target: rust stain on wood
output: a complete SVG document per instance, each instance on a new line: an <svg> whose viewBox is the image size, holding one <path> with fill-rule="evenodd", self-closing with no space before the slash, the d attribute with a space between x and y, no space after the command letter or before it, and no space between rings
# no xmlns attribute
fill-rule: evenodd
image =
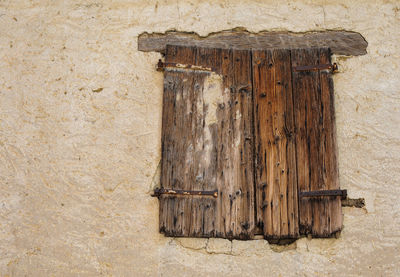
<svg viewBox="0 0 400 277"><path fill-rule="evenodd" d="M210 191L205 191L193 190L195 191L187 190L168 189L164 188L159 188L154 190L154 194L152 196L158 197L164 194L168 194L176 196L180 195L189 196L211 196L215 198L219 197L218 196L218 190Z"/></svg>
<svg viewBox="0 0 400 277"><path fill-rule="evenodd" d="M215 69L213 69L210 67L205 67L188 64L172 63L166 63L159 60L159 62L157 64L157 71L174 70L189 70L208 71L215 71Z"/></svg>

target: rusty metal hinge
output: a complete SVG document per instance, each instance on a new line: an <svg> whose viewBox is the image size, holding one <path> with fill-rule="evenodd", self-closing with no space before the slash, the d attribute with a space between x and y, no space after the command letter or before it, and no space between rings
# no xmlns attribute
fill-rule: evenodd
<svg viewBox="0 0 400 277"><path fill-rule="evenodd" d="M294 65L293 70L298 72L301 71L310 71L327 70L331 70L332 72L333 73L338 71L338 65L335 63L331 64L327 64L311 65L299 66L295 66Z"/></svg>
<svg viewBox="0 0 400 277"><path fill-rule="evenodd" d="M164 71L164 61L163 63L161 59L160 58L157 64L156 69L156 70L162 72L160 71Z"/></svg>
<svg viewBox="0 0 400 277"><path fill-rule="evenodd" d="M206 71L208 72L215 71L213 68L187 64L174 63L170 63L164 62L160 59L159 60L156 67L157 72L158 71L164 71L167 69L184 70L186 69L187 70Z"/></svg>
<svg viewBox="0 0 400 277"><path fill-rule="evenodd" d="M211 196L215 198L219 197L218 196L218 190L210 191L204 191L190 190L170 189L160 188L156 188L155 190L154 188L154 193L151 195L154 197L158 197L163 194L177 195L190 196L190 195L195 196Z"/></svg>
<svg viewBox="0 0 400 277"><path fill-rule="evenodd" d="M321 190L317 191L304 191L299 193L300 198L312 198L316 197L333 196L339 196L343 199L345 199L347 196L347 190Z"/></svg>

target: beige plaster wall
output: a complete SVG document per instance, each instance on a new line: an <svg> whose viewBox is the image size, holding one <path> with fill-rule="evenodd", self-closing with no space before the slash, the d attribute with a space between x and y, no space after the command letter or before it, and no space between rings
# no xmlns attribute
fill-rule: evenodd
<svg viewBox="0 0 400 277"><path fill-rule="evenodd" d="M259 1L243 0L210 2L202 1L102 1L43 1L0 0L0 276L400 276L400 5L399 1ZM255 32L262 30L287 30L301 32L312 30L343 29L360 32L369 43L367 55L349 58L337 57L341 72L334 77L335 84L341 187L348 189L350 197L366 197L366 209L344 208L344 229L339 239L302 239L286 247L273 246L262 240L243 242L218 239L168 239L158 233L158 200L149 196L151 188L157 183L157 168L160 158L162 74L153 70L160 54L137 52L137 36L142 32L163 32L172 28L184 31L195 31L202 35L239 26Z"/></svg>

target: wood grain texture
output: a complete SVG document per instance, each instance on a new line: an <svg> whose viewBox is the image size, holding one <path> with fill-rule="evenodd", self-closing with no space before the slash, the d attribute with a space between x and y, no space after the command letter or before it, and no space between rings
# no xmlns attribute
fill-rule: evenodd
<svg viewBox="0 0 400 277"><path fill-rule="evenodd" d="M313 72L293 72L293 86L296 136L296 148L298 183L299 191L311 191L333 189L339 189L339 184L336 148L336 138L333 84L330 71L315 71ZM308 199L299 199L300 234L311 234L316 237L327 237L340 230L342 226L341 197L321 197ZM330 63L330 50L322 47L321 49L300 49L291 51L292 66L313 65Z"/></svg>
<svg viewBox="0 0 400 277"><path fill-rule="evenodd" d="M294 238L299 236L298 221L298 209L295 149L291 69L290 50L261 50L253 52L254 115L255 121L255 148L257 200L257 224L263 228L264 237L273 239L282 238Z"/></svg>
<svg viewBox="0 0 400 277"><path fill-rule="evenodd" d="M254 188L253 169L254 165L253 156L253 114L251 72L251 53L248 51L236 50L222 50L222 56L223 60L222 65L222 74L224 77L224 88L225 99L224 108L221 114L221 145L222 155L219 168L221 187L224 187L222 198L222 206L224 210L224 214L223 223L225 236L229 238L238 238L242 239L249 238L253 236L255 226L254 203Z"/></svg>
<svg viewBox="0 0 400 277"><path fill-rule="evenodd" d="M164 195L160 197L160 231L169 236L220 237L245 239L250 238L254 232L254 200L253 173L252 102L250 52L190 47L167 46L166 62L188 64L215 68L221 81L221 87L215 88L218 84L213 78L215 73L179 69L164 71L164 88L161 187L191 190L213 190L217 188L219 192L219 198L191 196L176 196Z"/></svg>
<svg viewBox="0 0 400 277"><path fill-rule="evenodd" d="M205 38L193 33L176 32L156 33L151 34L145 33L139 35L138 42L138 50L143 51L153 51L165 53L166 45L171 44L176 45L205 47L210 48L233 49L249 50L250 49L264 49L283 48L287 49L294 48L330 47L333 53L341 55L352 55L354 56L366 54L367 42L359 33L346 31L330 31L301 33L279 32L265 32L253 33L243 30L230 30L211 34Z"/></svg>

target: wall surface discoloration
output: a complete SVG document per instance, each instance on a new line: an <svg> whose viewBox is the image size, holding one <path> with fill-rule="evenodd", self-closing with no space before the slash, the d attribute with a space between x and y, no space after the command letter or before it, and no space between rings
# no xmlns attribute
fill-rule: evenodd
<svg viewBox="0 0 400 277"><path fill-rule="evenodd" d="M238 0L230 1L126 1L0 1L0 183L0 276L193 276L400 276L400 129L400 3L391 0L313 1ZM365 209L344 207L344 229L339 239L301 239L283 251L263 240L239 241L167 238L158 233L158 199L150 197L149 187L155 183L160 158L161 116L163 77L154 67L160 57L160 53L145 53L137 51L137 36L144 32L164 32L170 29L195 32L202 36L239 26L256 33L263 30L301 32L313 30L348 30L358 32L368 41L367 55L352 57L334 56L340 70L334 77L341 189L347 189L351 198L365 198Z"/></svg>

